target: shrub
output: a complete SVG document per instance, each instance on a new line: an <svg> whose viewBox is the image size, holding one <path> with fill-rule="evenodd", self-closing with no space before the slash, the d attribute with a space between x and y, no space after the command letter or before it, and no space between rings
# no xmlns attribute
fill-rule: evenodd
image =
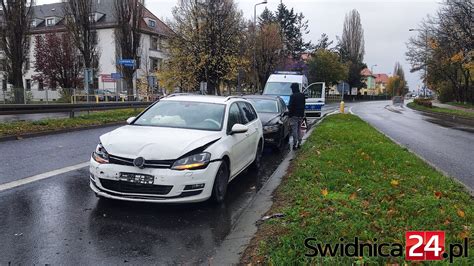
<svg viewBox="0 0 474 266"><path fill-rule="evenodd" d="M414 103L418 105L424 106L430 108L432 108L432 103L430 99L416 98L415 100L414 98Z"/></svg>

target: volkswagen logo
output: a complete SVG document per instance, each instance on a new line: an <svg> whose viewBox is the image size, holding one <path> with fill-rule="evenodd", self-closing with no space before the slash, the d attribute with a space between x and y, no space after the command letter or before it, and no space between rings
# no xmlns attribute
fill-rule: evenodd
<svg viewBox="0 0 474 266"><path fill-rule="evenodd" d="M134 166L138 167L138 168L142 169L144 168L145 160L143 157L137 157L133 162Z"/></svg>

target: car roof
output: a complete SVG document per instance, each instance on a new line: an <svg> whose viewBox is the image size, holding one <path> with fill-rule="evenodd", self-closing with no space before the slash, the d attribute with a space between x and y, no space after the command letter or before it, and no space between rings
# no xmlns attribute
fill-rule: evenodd
<svg viewBox="0 0 474 266"><path fill-rule="evenodd" d="M278 100L278 98L281 98L277 95L244 95L246 96L242 96L242 98L247 99L261 99L274 100Z"/></svg>
<svg viewBox="0 0 474 266"><path fill-rule="evenodd" d="M182 101L197 102L210 103L225 104L233 102L234 100L238 100L247 101L243 98L238 96L230 96L228 97L222 96L202 95L184 94L173 94L168 96L161 99L163 101Z"/></svg>

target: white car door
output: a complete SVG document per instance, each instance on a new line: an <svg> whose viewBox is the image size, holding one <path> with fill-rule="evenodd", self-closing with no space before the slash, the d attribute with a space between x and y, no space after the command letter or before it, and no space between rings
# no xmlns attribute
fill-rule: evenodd
<svg viewBox="0 0 474 266"><path fill-rule="evenodd" d="M246 150L246 165L247 165L253 162L256 152L256 148L258 144L259 139L258 128L258 123L262 123L257 119L257 116L252 107L250 103L244 102L238 102L239 106L241 109L244 120L249 129L246 135L247 139L245 140Z"/></svg>
<svg viewBox="0 0 474 266"><path fill-rule="evenodd" d="M232 134L230 133L232 128L235 124L245 124L239 107L236 103L232 103L229 109L229 112L227 126L227 140L231 149L229 151L231 164L230 162L231 177L235 175L242 170L242 169L246 164L248 159L246 158L248 151L246 151L248 145L246 142L248 133L242 133Z"/></svg>

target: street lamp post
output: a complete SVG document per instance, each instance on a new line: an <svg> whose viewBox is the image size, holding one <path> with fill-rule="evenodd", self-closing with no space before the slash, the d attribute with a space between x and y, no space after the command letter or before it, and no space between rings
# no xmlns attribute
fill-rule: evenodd
<svg viewBox="0 0 474 266"><path fill-rule="evenodd" d="M421 29L416 29L412 28L408 30L411 32L412 31L424 32L425 34L425 75L424 86L423 90L424 98L426 98L427 81L428 75L428 31L426 28L425 30Z"/></svg>
<svg viewBox="0 0 474 266"><path fill-rule="evenodd" d="M254 42L253 57L253 61L255 77L255 88L259 89L258 88L258 79L257 70L256 53L256 43L257 31L256 20L257 12L256 14L256 9L258 5L267 4L267 0L263 0L263 1L254 5Z"/></svg>

